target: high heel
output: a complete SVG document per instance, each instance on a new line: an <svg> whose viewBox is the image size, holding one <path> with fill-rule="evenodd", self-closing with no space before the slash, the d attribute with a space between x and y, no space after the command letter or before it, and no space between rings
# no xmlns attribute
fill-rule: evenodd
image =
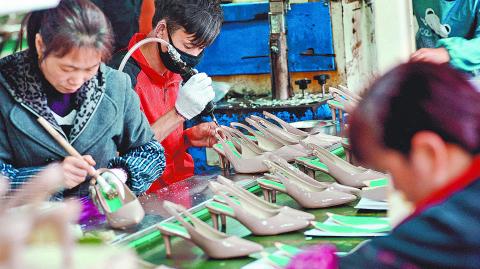
<svg viewBox="0 0 480 269"><path fill-rule="evenodd" d="M249 138L240 131L237 129L225 126L222 126L222 130L227 132L232 138L234 137L237 139L240 149L242 152L242 156L244 155L251 156L260 155L266 152L266 151L261 148Z"/></svg>
<svg viewBox="0 0 480 269"><path fill-rule="evenodd" d="M312 149L315 156L319 158L322 162L328 166L329 174L342 184L354 187L366 187L364 181L372 180L375 179L388 178L387 175L382 173L361 167L354 166L341 158L324 149L313 144L307 145Z"/></svg>
<svg viewBox="0 0 480 269"><path fill-rule="evenodd" d="M303 139L309 136L310 134L292 126L292 125L286 122L274 115L266 111L263 111L263 115L267 118L271 119L278 123L283 128L288 132L299 136L303 138Z"/></svg>
<svg viewBox="0 0 480 269"><path fill-rule="evenodd" d="M327 183L318 181L302 172L297 168L290 164L284 160L275 156L270 156L270 161L272 161L272 167L269 167L271 172L277 170L283 174L286 178L292 181L298 181L300 180L311 185L316 186L320 188L330 188L341 192L348 193L354 195L358 197L360 196L360 189L340 184L336 182L334 183Z"/></svg>
<svg viewBox="0 0 480 269"><path fill-rule="evenodd" d="M254 136L258 143L258 145L262 150L267 151L273 151L279 149L283 146L283 144L279 142L272 137L268 133L264 134L260 130L256 131L254 130L250 127L244 124L234 122L229 125L233 128L237 128L235 129L241 128L249 132L250 135Z"/></svg>
<svg viewBox="0 0 480 269"><path fill-rule="evenodd" d="M135 225L141 222L145 216L145 212L138 199L135 195L114 173L110 173L107 169L99 170L102 174L103 177L108 178L111 184L115 185L115 189L119 192L118 196L112 199L109 199L98 183L90 187L90 194L94 202L106 216L108 224L113 228L120 229L125 229Z"/></svg>
<svg viewBox="0 0 480 269"><path fill-rule="evenodd" d="M239 173L247 173L245 174L254 173L260 173L265 172L269 169L261 162L271 153L266 152L265 154L246 159L242 158L240 154L233 148L229 147L226 141L219 135L217 130L216 138L220 143L222 145L223 153L228 160L234 168L235 171Z"/></svg>
<svg viewBox="0 0 480 269"><path fill-rule="evenodd" d="M325 134L319 133L312 135L303 136L290 133L284 129L262 118L253 115L249 118L246 118L246 121L253 126L263 133L268 133L270 138L275 140L279 142L285 146L292 146L297 145L300 143L312 143L318 146L327 148L334 147L338 147L341 141L340 137L333 136Z"/></svg>
<svg viewBox="0 0 480 269"><path fill-rule="evenodd" d="M344 117L345 106L341 103L336 100L330 100L328 101L327 102L328 107L329 106L332 113L332 120L338 122L342 124L344 123ZM337 111L338 113L338 118L337 115Z"/></svg>
<svg viewBox="0 0 480 269"><path fill-rule="evenodd" d="M210 213L215 215L225 215L234 218L244 225L255 235L275 235L299 230L307 227L309 222L304 219L293 218L290 214L288 214L283 211L277 211L267 210L261 207L256 206L248 200L242 200L240 204L226 194L234 195L229 188L221 184L214 182L210 182L209 186L214 192L225 200L230 210L224 210L208 204L206 206Z"/></svg>
<svg viewBox="0 0 480 269"><path fill-rule="evenodd" d="M353 155L351 149L348 139L343 139L342 142L342 146L344 149L346 157L346 161L352 164L354 164L355 163Z"/></svg>
<svg viewBox="0 0 480 269"><path fill-rule="evenodd" d="M225 127L221 129L224 131L230 132L231 135L237 137L242 151L242 157L253 157L257 155L261 155L269 152L284 159L288 161L292 161L296 158L310 156L312 153L310 149L306 149L302 146L298 144L292 145L284 145L277 149L270 151L266 151L256 144L245 135L237 129L233 128ZM241 124L232 123L232 126L241 126Z"/></svg>
<svg viewBox="0 0 480 269"><path fill-rule="evenodd" d="M336 97L341 97L342 99L347 101L348 103L353 105L353 107L357 105L356 104L362 99L359 96L347 90L347 91L344 90L331 87L329 89L330 94L335 98Z"/></svg>
<svg viewBox="0 0 480 269"><path fill-rule="evenodd" d="M296 144L301 140L305 139L308 135L307 136L299 135L291 133L275 124L267 120L257 116L253 115L249 117L263 128L262 133L264 129L265 130L270 133L278 139L284 143L292 144Z"/></svg>
<svg viewBox="0 0 480 269"><path fill-rule="evenodd" d="M248 200L252 205L260 208L274 212L283 212L295 218L307 220L312 220L316 217L312 214L305 212L285 206L279 206L275 204L270 203L250 192L238 186L230 180L222 176L218 176L216 181L227 187L235 197L242 201ZM227 202L223 200L224 203Z"/></svg>
<svg viewBox="0 0 480 269"><path fill-rule="evenodd" d="M353 100L356 100L358 103L362 98L362 97L356 93L355 93L351 91L346 87L342 85L339 85L339 90L347 96Z"/></svg>
<svg viewBox="0 0 480 269"><path fill-rule="evenodd" d="M280 132L274 132L277 130L269 130L260 122L265 119L263 119L255 116L249 116L251 117L245 119L246 122L257 129L260 132L271 141L275 141L279 143L283 146L288 145L292 145L298 143L297 140L291 138L286 135L284 135Z"/></svg>
<svg viewBox="0 0 480 269"><path fill-rule="evenodd" d="M219 164L221 171L224 176L229 176L231 167L230 162L226 156L223 147L224 146L220 143L221 144L216 144L212 146L212 149L218 154L219 160Z"/></svg>
<svg viewBox="0 0 480 269"><path fill-rule="evenodd" d="M216 259L226 259L247 256L253 253L259 252L263 250L262 246L256 243L234 236L230 236L220 232L212 228L208 225L188 212L186 209L179 205L166 201L165 201L163 206L168 212L174 216L177 221L181 223L182 226L171 223L162 223L157 226L161 233L165 243L167 257L171 257L172 253L172 248L170 240L171 236L178 236L187 240L191 241L198 246L210 257ZM187 222L180 214L184 214L189 219L191 223Z"/></svg>
<svg viewBox="0 0 480 269"><path fill-rule="evenodd" d="M310 184L296 177L289 179L282 174L279 170L281 168L271 161L265 161L266 165L269 166L271 172L278 176L283 186L277 183L269 182L265 180L258 180L257 182L261 187L271 191L277 191L285 193L289 195L303 207L308 208L322 208L344 204L351 202L357 199L355 195L348 193L341 192L330 186L322 184Z"/></svg>

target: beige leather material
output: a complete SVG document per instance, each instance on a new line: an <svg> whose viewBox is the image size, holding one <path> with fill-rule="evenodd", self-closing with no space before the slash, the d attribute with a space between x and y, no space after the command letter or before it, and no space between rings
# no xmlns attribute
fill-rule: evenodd
<svg viewBox="0 0 480 269"><path fill-rule="evenodd" d="M241 201L248 202L253 206L261 208L265 210L270 211L277 213L282 212L294 218L306 220L314 220L314 215L300 210L295 209L285 206L279 206L275 204L268 202L252 193L238 186L230 180L222 176L218 176L216 181L227 187L231 193Z"/></svg>
<svg viewBox="0 0 480 269"><path fill-rule="evenodd" d="M101 207L101 210L105 213L107 220L108 224L113 228L118 229L125 229L131 227L140 223L143 219L145 215L145 212L137 197L135 195L128 187L126 184L125 184L112 173L112 180L116 181L115 185L122 190L118 190L118 194L122 194L117 197L121 200L122 207L112 212L109 208L100 188L97 183L94 188L95 190L94 197L91 198L95 200L97 205Z"/></svg>
<svg viewBox="0 0 480 269"><path fill-rule="evenodd" d="M283 211L276 211L266 210L263 208L257 207L247 200L242 202L240 205L232 200L227 194L231 194L233 195L229 189L223 185L215 182L210 182L209 186L217 195L221 196L227 202L228 206L232 208L234 213L230 217L234 218L248 228L254 235L275 235L303 229L309 226L309 221L304 219L292 218L292 216Z"/></svg>
<svg viewBox="0 0 480 269"><path fill-rule="evenodd" d="M183 238L191 241L202 249L209 257L217 259L224 259L247 256L253 253L259 252L263 250L262 246L256 243L234 236L230 236L214 229L188 212L186 209L181 206L165 200L163 207L181 223L188 232L189 238ZM161 226L157 226L163 235L169 235L168 231L163 230ZM187 222L180 214L185 215L192 223Z"/></svg>
<svg viewBox="0 0 480 269"><path fill-rule="evenodd" d="M365 187L364 181L383 178L388 178L388 175L375 171L361 167L354 166L341 158L324 149L313 144L307 145L312 149L315 156L328 167L329 174L342 184L354 187Z"/></svg>

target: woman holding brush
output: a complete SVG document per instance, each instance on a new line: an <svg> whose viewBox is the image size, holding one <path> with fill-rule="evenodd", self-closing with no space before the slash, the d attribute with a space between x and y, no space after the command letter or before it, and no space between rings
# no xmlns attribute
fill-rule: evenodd
<svg viewBox="0 0 480 269"><path fill-rule="evenodd" d="M27 23L27 37L29 49L4 58L0 60L0 172L9 178L12 190L27 182L31 177L50 163L57 162L63 167L65 182L65 190L58 196L84 196L88 194L89 177L96 173L95 168L109 168L118 177L127 181L127 185L137 194L143 193L162 173L165 166L165 160L163 148L155 139L147 121L140 109L138 98L132 89L128 76L102 64L111 56L113 37L109 23L101 11L88 0L62 0L57 8L31 13ZM71 156L36 120L42 116L80 155Z"/></svg>

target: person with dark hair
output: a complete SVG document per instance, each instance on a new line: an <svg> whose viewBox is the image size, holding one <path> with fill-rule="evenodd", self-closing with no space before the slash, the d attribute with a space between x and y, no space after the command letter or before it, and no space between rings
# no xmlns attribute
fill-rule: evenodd
<svg viewBox="0 0 480 269"><path fill-rule="evenodd" d="M375 82L352 114L349 128L352 151L359 161L377 169L391 173L394 184L415 206L414 212L400 224L387 236L367 241L347 256L337 258L334 254L335 248L330 246L320 246L294 257L288 268L478 268L480 261L480 208L477 203L480 196L480 105L480 95L467 80L464 75L446 65L436 65L429 63L408 63L396 67Z"/></svg>
<svg viewBox="0 0 480 269"><path fill-rule="evenodd" d="M183 123L201 113L214 96L210 78L204 73L197 74L182 83L179 71L167 52L167 47L163 44L154 42L145 44L135 51L127 63L124 70L131 77L135 90L140 98L142 108L149 121L157 139L164 145L167 158L167 166L161 179L155 181L150 191L154 191L162 187L193 176L194 170L193 158L185 151L189 146L210 147L216 142L215 135L215 125L211 123L203 123L188 129L183 130ZM129 44L129 50L136 44L149 37L161 38L174 46L181 56L183 61L193 68L200 62L205 48L212 44L218 35L223 21L223 13L218 0L158 0L155 4L155 13L153 21L153 30L149 35L139 34L134 35ZM114 55L112 66L118 67L127 52L122 52Z"/></svg>
<svg viewBox="0 0 480 269"><path fill-rule="evenodd" d="M113 52L127 47L129 40L135 33L139 31L139 22L143 0L90 0L102 10L111 23L114 36L114 45Z"/></svg>
<svg viewBox="0 0 480 269"><path fill-rule="evenodd" d="M31 177L50 163L59 162L63 168L66 188L57 198L68 196L88 196L88 186L87 175L94 175L93 166L111 168L112 172L122 178L136 195L145 192L151 184L162 172L165 166L165 158L162 146L156 141L145 117L140 109L138 97L132 89L129 76L105 66L102 62L109 60L113 39L111 29L108 21L100 10L88 0L62 0L56 8L30 13L27 24L27 38L29 49L9 56L0 60L0 150L0 172L10 180L11 188L15 189L28 182ZM69 155L36 120L40 117L45 118L83 157L66 156Z"/></svg>

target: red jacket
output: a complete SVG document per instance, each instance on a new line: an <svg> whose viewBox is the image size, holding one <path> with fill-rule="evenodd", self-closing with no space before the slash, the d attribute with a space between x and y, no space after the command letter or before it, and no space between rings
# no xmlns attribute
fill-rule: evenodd
<svg viewBox="0 0 480 269"><path fill-rule="evenodd" d="M141 107L151 125L162 116L174 108L181 80L181 78L178 74L168 71L163 75L156 73L148 64L139 48L132 56L123 70L132 78L134 88L140 99ZM185 133L182 125L180 126L161 142L165 149L166 161L166 167L164 172L160 179L155 181L148 191L153 192L163 187L188 178L194 174L194 165L192 157L185 151L188 147L185 142ZM137 33L131 39L128 47L129 49L138 42L146 38L146 35ZM115 55L113 62L121 61L121 59ZM124 51L120 56L126 55Z"/></svg>

